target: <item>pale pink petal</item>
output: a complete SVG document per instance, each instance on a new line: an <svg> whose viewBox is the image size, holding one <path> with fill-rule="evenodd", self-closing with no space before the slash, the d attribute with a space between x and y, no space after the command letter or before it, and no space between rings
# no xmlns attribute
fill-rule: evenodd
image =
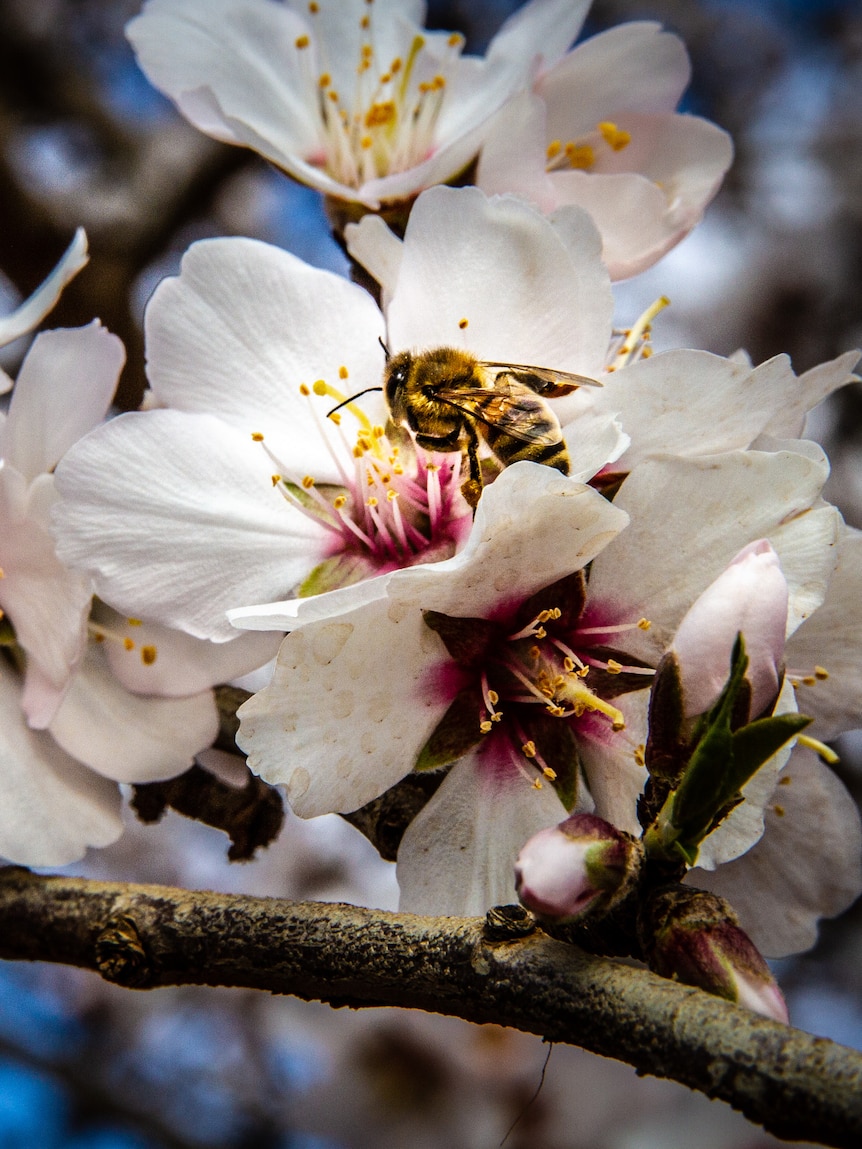
<svg viewBox="0 0 862 1149"><path fill-rule="evenodd" d="M505 59L526 62L530 68L545 72L560 59L579 34L590 6L590 0L530 0L515 11L506 21L490 42L487 55L489 66L495 66Z"/></svg>
<svg viewBox="0 0 862 1149"><path fill-rule="evenodd" d="M88 263L87 238L83 229L78 228L72 242L59 263L48 277L32 295L13 312L0 318L0 346L4 346L36 327L55 305L65 286Z"/></svg>
<svg viewBox="0 0 862 1149"><path fill-rule="evenodd" d="M627 723L623 731L614 731L606 720L582 720L578 730L578 751L596 814L620 829L640 836L642 828L637 817L637 801L643 790L647 777L643 764L642 751L646 741L650 678L645 678L645 689L622 695L612 701L622 712Z"/></svg>
<svg viewBox="0 0 862 1149"><path fill-rule="evenodd" d="M19 707L19 685L6 665L0 668L0 723L4 732L0 748L0 785L4 799L0 804L0 855L14 863L31 866L52 866L63 865L81 858L88 847L103 847L116 840L123 830L119 789L116 785L97 775L61 750L46 732L28 730Z"/></svg>
<svg viewBox="0 0 862 1149"><path fill-rule="evenodd" d="M791 674L796 680L806 679L798 686L797 695L800 711L816 719L810 732L822 740L831 740L844 731L862 726L862 532L844 527L838 547L838 562L828 586L824 602L787 642L786 659ZM825 668L829 678L817 678L814 672L817 667Z"/></svg>
<svg viewBox="0 0 862 1149"><path fill-rule="evenodd" d="M664 113L674 109L689 81L690 67L685 46L679 38L652 22L629 22L614 27L579 44L539 81L537 89L549 108L548 129L550 136L564 141L592 130L599 122L616 120L623 112Z"/></svg>
<svg viewBox="0 0 862 1149"><path fill-rule="evenodd" d="M538 831L561 822L568 814L552 786L546 784L538 790L512 766L490 763L486 754L472 753L455 764L436 793L407 828L398 851L397 874L401 892L400 907L403 912L442 915L480 915L495 905L516 903L514 864L523 845Z"/></svg>
<svg viewBox="0 0 862 1149"><path fill-rule="evenodd" d="M18 469L29 482L39 474L52 470L68 448L104 418L114 394L121 369L125 361L125 350L120 339L103 328L97 319L87 327L44 332L36 337L20 369L10 405L2 443L2 454L5 461Z"/></svg>
<svg viewBox="0 0 862 1149"><path fill-rule="evenodd" d="M760 841L743 856L711 873L695 868L688 879L695 886L707 888L727 898L739 916L741 925L764 955L777 957L810 948L816 940L818 918L833 916L851 905L862 889L862 829L856 805L834 773L809 751L797 746L782 774L766 813L766 829Z"/></svg>
<svg viewBox="0 0 862 1149"><path fill-rule="evenodd" d="M859 378L854 372L859 363L860 351L851 350L833 360L815 366L794 380L795 387L788 394L782 407L762 430L776 438L795 438L803 433L806 414L835 390Z"/></svg>
<svg viewBox="0 0 862 1149"><path fill-rule="evenodd" d="M294 589L324 555L327 531L285 502L271 482L272 464L251 437L208 415L159 410L119 416L78 443L61 462L55 479L63 499L55 512L54 527L62 560L93 572L100 596L126 615L156 620L201 637L224 642L236 636L224 613L230 608L248 602L276 600Z"/></svg>
<svg viewBox="0 0 862 1149"><path fill-rule="evenodd" d="M350 256L365 268L380 286L382 307L387 310L396 286L401 263L403 243L390 229L379 215L368 213L356 224L348 224L345 229L345 238Z"/></svg>
<svg viewBox="0 0 862 1149"><path fill-rule="evenodd" d="M512 99L501 109L490 126L480 155L475 183L488 194L516 194L533 203L544 212L551 212L558 206L559 196L553 180L546 170L547 148L551 140L547 128L547 109L543 100L529 92L523 92Z"/></svg>
<svg viewBox="0 0 862 1149"><path fill-rule="evenodd" d="M105 777L120 782L149 782L175 776L192 766L197 752L211 745L218 733L219 721L213 694L209 690L181 698L154 698L133 694L125 690L111 672L100 646L92 642L49 729L52 736L63 749Z"/></svg>

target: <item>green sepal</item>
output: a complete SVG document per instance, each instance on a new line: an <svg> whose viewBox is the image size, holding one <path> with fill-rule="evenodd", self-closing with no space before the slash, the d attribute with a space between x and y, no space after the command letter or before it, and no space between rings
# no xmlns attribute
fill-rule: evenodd
<svg viewBox="0 0 862 1149"><path fill-rule="evenodd" d="M580 617L583 612L586 600L586 583L583 571L576 571L540 589L522 603L518 609L515 619L515 628L525 627L543 611L557 609L561 610L561 624L573 625Z"/></svg>
<svg viewBox="0 0 862 1149"><path fill-rule="evenodd" d="M763 764L814 720L810 717L793 712L759 719L739 729L733 736L733 769L737 792L741 789Z"/></svg>
<svg viewBox="0 0 862 1149"><path fill-rule="evenodd" d="M567 812L571 812L577 799L580 761L575 737L569 723L552 716L535 707L537 713L524 720L524 733L535 743L544 763L554 771L556 778L543 784L552 784Z"/></svg>
<svg viewBox="0 0 862 1149"><path fill-rule="evenodd" d="M414 768L418 772L436 770L448 765L460 758L487 736L480 729L480 721L484 714L484 704L481 692L478 688L471 686L460 692L454 699L418 755Z"/></svg>
<svg viewBox="0 0 862 1149"><path fill-rule="evenodd" d="M653 778L659 778L673 786L677 784L685 769L688 759L689 747L684 735L685 718L683 692L678 659L674 652L670 652L662 658L657 668L650 694L648 729L648 735L644 756L646 769Z"/></svg>
<svg viewBox="0 0 862 1149"><path fill-rule="evenodd" d="M355 584L369 577L375 573L365 556L341 553L324 560L315 566L298 588L298 597L308 597Z"/></svg>

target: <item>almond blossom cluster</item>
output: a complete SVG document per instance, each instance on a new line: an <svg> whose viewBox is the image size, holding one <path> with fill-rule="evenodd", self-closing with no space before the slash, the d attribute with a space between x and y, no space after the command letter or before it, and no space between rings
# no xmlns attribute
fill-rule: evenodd
<svg viewBox="0 0 862 1149"><path fill-rule="evenodd" d="M254 773L279 788L298 815L353 814L417 773L433 780L425 804L402 830L396 861L403 908L424 914L479 914L518 897L552 928L631 910L632 952L663 972L786 1019L762 958L810 947L820 918L841 912L862 891L862 826L825 742L862 721L862 538L822 496L829 461L803 431L807 412L854 378L857 350L796 376L786 355L758 364L687 348L651 355L650 330L664 299L624 330L614 328L613 281L649 268L697 223L731 162L730 140L716 125L675 110L690 76L683 43L652 23L628 23L575 45L588 4L530 0L502 27L482 59L464 54L462 36L423 31L424 6L414 0L149 0L127 30L144 72L202 132L249 148L321 193L352 261L377 285L376 294L254 238L213 238L191 245L178 274L159 283L145 312L148 394L141 410L114 415L108 410L125 351L100 325L38 335L19 373L0 438L3 772L0 855L22 864L59 865L120 835L120 783L146 783L181 775L219 734L213 687L269 664L263 687L240 706L237 741ZM391 362L448 348L463 374L433 385L406 371L396 418L383 393ZM4 342L36 326L86 257L79 239L37 297L0 324ZM597 386L541 385L538 372Z"/></svg>

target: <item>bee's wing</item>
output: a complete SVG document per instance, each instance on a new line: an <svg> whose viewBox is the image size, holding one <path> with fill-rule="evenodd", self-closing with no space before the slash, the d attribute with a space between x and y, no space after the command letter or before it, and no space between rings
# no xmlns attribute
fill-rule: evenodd
<svg viewBox="0 0 862 1149"><path fill-rule="evenodd" d="M530 389L545 397L560 397L566 395L581 386L602 387L602 383L596 379L568 372L526 365L481 361L478 365L492 380L496 374L497 381L503 376L512 377Z"/></svg>
<svg viewBox="0 0 862 1149"><path fill-rule="evenodd" d="M543 445L552 445L561 442L561 430L557 418L540 396L531 388L522 384L514 376L498 375L492 387L462 388L440 388L434 396L461 411L466 415L521 441Z"/></svg>

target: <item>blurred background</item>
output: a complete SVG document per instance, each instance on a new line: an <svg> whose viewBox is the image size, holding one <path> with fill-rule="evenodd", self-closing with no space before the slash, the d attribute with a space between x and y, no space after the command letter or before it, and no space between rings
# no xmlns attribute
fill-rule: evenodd
<svg viewBox="0 0 862 1149"><path fill-rule="evenodd" d="M350 1012L252 993L188 988L141 993L117 989L88 974L58 967L7 964L0 969L0 1149L365 1149L437 1149L596 1149L759 1149L778 1144L722 1105L574 1049L554 1046L535 1102L548 1047L517 1032L401 1011ZM654 347L693 346L725 354L744 347L756 362L787 351L798 373L862 343L862 13L857 0L595 0L585 35L629 19L655 19L682 35L692 56L694 79L683 109L709 117L733 134L737 160L703 224L651 272L617 289L619 321L625 325L662 292L673 302L654 327ZM147 297L192 241L207 236L244 233L283 246L315 265L346 273L348 263L328 234L318 196L292 183L249 152L216 144L185 124L139 72L122 33L139 0L0 0L0 312L37 287L81 224L88 230L92 263L67 289L48 326L76 326L99 316L127 345L129 359L117 402L136 406L144 386L142 316ZM130 821L121 842L68 870L86 875L291 897L349 901L394 908L398 899L393 870L352 827L335 817L304 824L289 816L280 839L252 863L229 865L223 834L169 812L156 827ZM814 951L776 964L795 1024L862 1049L862 909L824 925ZM813 413L808 432L825 444L834 464L828 494L854 526L862 527L862 401L856 384ZM511 0L430 0L429 26L462 30L477 53L516 4ZM839 771L858 799L862 793L862 739L846 736ZM12 370L24 349L12 346L1 361Z"/></svg>

